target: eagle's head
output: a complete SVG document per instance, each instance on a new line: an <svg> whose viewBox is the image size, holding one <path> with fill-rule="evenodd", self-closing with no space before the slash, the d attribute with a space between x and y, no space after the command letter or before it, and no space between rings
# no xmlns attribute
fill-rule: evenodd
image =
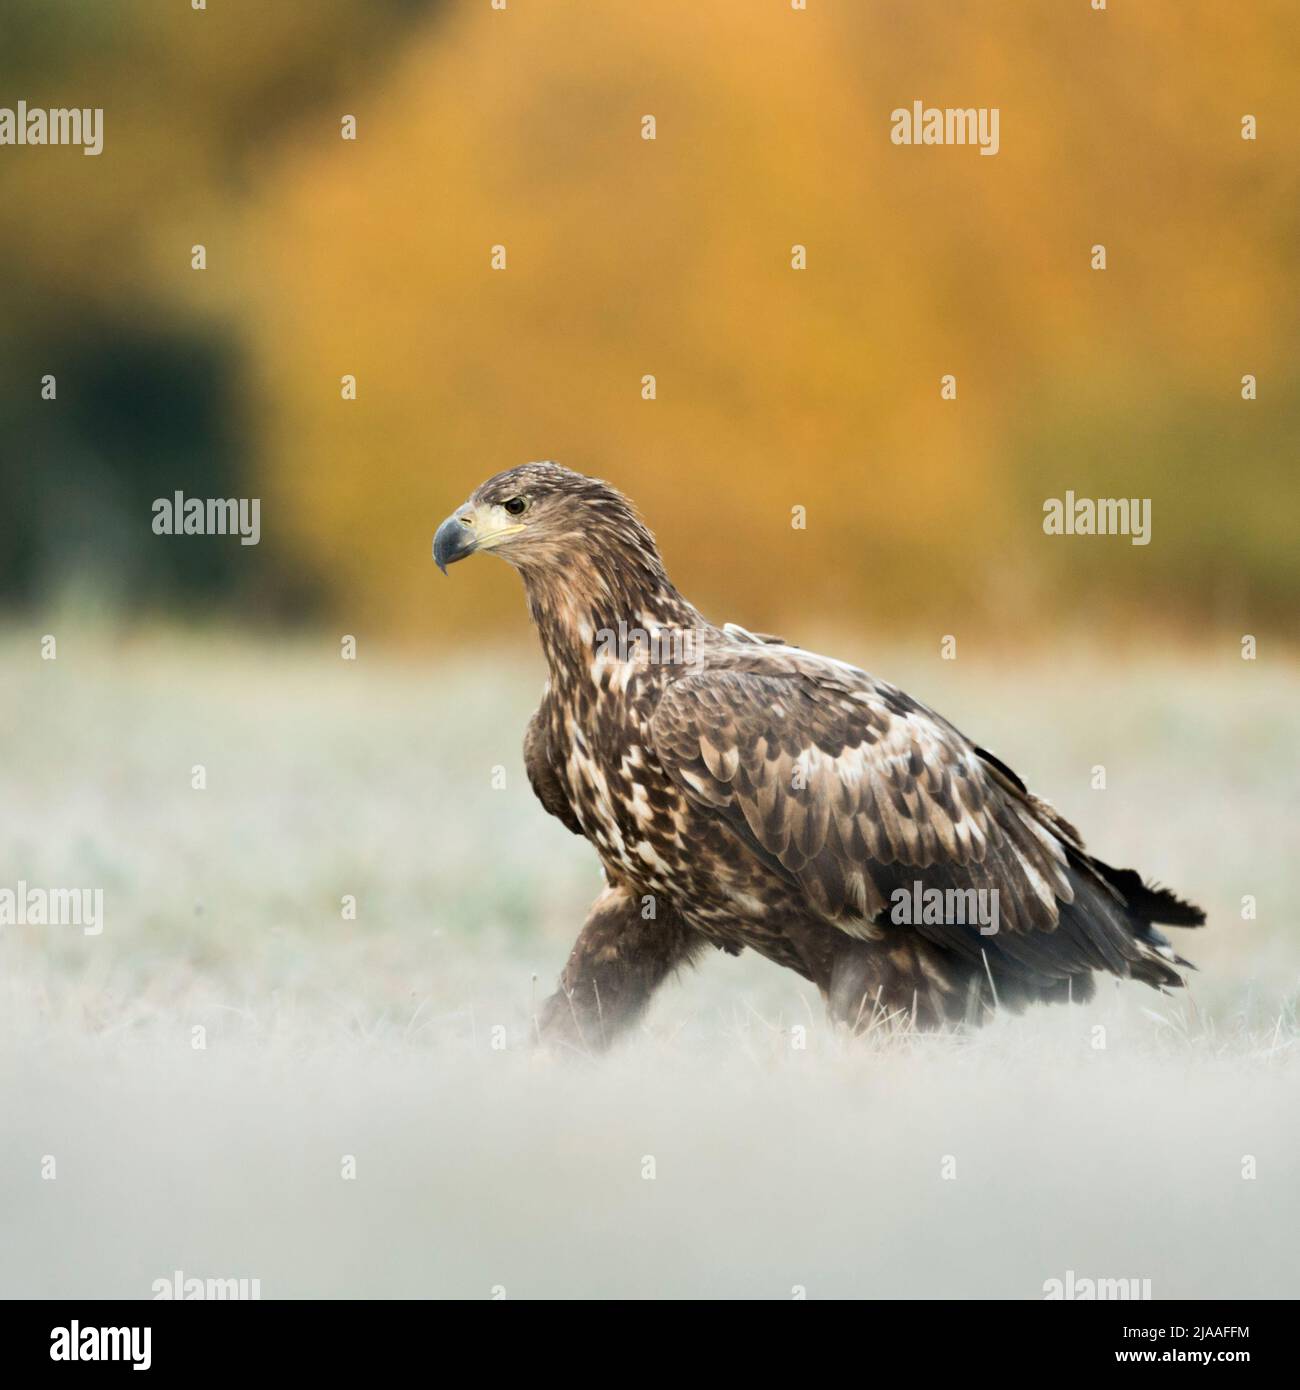
<svg viewBox="0 0 1300 1390"><path fill-rule="evenodd" d="M581 559L615 551L630 552L657 561L653 540L627 499L605 482L579 474L552 462L534 462L502 472L482 483L467 501L438 526L433 543L433 558L445 574L447 566L481 550L495 552L526 574L555 573Z"/></svg>

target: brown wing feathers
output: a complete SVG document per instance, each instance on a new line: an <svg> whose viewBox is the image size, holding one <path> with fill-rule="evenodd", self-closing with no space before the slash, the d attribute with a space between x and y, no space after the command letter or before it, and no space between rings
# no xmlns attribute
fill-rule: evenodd
<svg viewBox="0 0 1300 1390"><path fill-rule="evenodd" d="M1110 870L1087 857L1074 828L1026 790L1014 773L912 699L860 672L787 648L734 655L670 685L652 720L656 752L668 773L692 799L720 814L749 848L802 887L816 912L854 935L872 935L871 920L887 912L892 893L923 877L926 888L997 890L1000 920L996 937L959 923L914 924L916 930L972 959L989 954L1040 986L1092 969L1154 976L1153 982L1176 983L1177 972L1150 957L1163 938L1144 936L1140 912L1130 914L1121 871Z"/></svg>
<svg viewBox="0 0 1300 1390"><path fill-rule="evenodd" d="M1071 897L1064 853L1046 830L996 794L971 749L916 707L866 681L852 689L832 677L818 684L805 673L780 674L723 669L676 681L661 701L653 723L657 750L669 773L696 799L714 807L807 889L820 909L832 917L874 916L912 869L946 869L954 887L1000 888L1007 930L1049 926L1056 921L1058 899Z"/></svg>

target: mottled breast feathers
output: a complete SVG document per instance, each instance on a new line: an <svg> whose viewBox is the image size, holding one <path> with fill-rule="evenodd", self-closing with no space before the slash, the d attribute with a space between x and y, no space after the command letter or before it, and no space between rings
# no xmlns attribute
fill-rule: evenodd
<svg viewBox="0 0 1300 1390"><path fill-rule="evenodd" d="M525 733L524 750L525 769L534 792L546 811L561 821L574 834L583 835L583 829L570 803L551 755L544 700L530 720Z"/></svg>

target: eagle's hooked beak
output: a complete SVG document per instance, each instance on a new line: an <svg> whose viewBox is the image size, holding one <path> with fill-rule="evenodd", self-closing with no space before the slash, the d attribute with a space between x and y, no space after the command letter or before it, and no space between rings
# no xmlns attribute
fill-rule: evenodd
<svg viewBox="0 0 1300 1390"><path fill-rule="evenodd" d="M473 510L467 503L442 522L437 529L433 542L433 557L439 569L445 574L447 566L460 560L473 553L478 543L475 531Z"/></svg>
<svg viewBox="0 0 1300 1390"><path fill-rule="evenodd" d="M477 551L491 549L504 539L525 530L523 524L511 524L499 507L467 503L459 508L438 527L433 540L433 558L445 575L447 565L454 563Z"/></svg>

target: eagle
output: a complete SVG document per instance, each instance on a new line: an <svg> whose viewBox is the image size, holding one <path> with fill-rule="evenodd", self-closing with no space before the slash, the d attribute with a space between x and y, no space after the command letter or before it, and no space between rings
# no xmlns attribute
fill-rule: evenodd
<svg viewBox="0 0 1300 1390"><path fill-rule="evenodd" d="M603 1049L642 1015L657 987L711 946L734 955L747 948L817 985L833 1019L852 1028L957 1026L1038 1001L1086 1001L1099 971L1164 989L1182 986L1185 966L1157 925L1202 925L1202 910L1088 854L1080 834L1002 761L903 691L849 664L737 626L712 624L673 587L650 531L628 499L610 485L548 461L505 470L487 480L435 530L432 555L441 571L479 551L496 553L519 572L550 675L523 742L527 776L544 809L595 847L606 877L559 979L535 1020L541 1036L591 1052Z"/></svg>

